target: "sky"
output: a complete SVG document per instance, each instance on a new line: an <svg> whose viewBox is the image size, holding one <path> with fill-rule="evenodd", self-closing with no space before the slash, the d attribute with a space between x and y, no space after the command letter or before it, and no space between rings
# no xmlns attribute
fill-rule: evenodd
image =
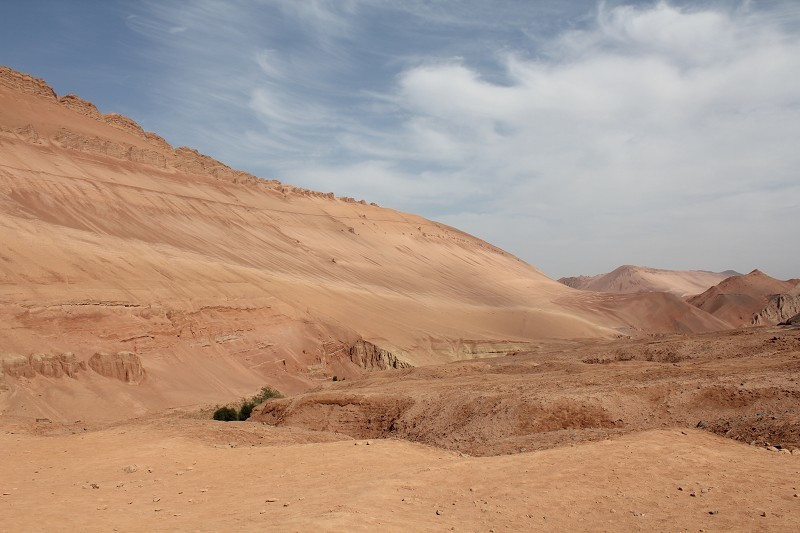
<svg viewBox="0 0 800 533"><path fill-rule="evenodd" d="M756 267L777 278L800 277L800 248L797 243L800 193L800 1L625 2L573 0L416 0L86 1L4 0L0 5L0 64L46 79L60 95L72 92L95 103L102 111L124 113L173 144L191 146L231 166L267 178L416 213L459 228L510 251L552 277L606 272L626 263L660 268L749 271Z"/></svg>

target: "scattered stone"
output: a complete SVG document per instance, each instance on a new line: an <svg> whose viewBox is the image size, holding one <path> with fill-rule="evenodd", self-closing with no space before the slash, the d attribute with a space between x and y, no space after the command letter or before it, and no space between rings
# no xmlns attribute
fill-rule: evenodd
<svg viewBox="0 0 800 533"><path fill-rule="evenodd" d="M273 503L279 501L275 498L268 498L264 500L268 503Z"/></svg>
<svg viewBox="0 0 800 533"><path fill-rule="evenodd" d="M712 511L708 511L708 514L711 515L717 515L718 513L717 509Z"/></svg>
<svg viewBox="0 0 800 533"><path fill-rule="evenodd" d="M91 483L90 485L92 489L98 489L100 488L98 484L94 483Z"/></svg>
<svg viewBox="0 0 800 533"><path fill-rule="evenodd" d="M690 493L691 498L692 497L696 497L697 495L695 491L693 489Z"/></svg>
<svg viewBox="0 0 800 533"><path fill-rule="evenodd" d="M138 470L138 466L134 464L130 464L132 465L126 465L126 466L122 468L123 472L128 473L133 473L137 471Z"/></svg>
<svg viewBox="0 0 800 533"><path fill-rule="evenodd" d="M436 511L436 515L440 515L442 514L440 510L438 508Z"/></svg>
<svg viewBox="0 0 800 533"><path fill-rule="evenodd" d="M159 502L160 500L160 498L156 497L151 500L155 503Z"/></svg>
<svg viewBox="0 0 800 533"><path fill-rule="evenodd" d="M283 507L288 507L290 504L287 502L283 504Z"/></svg>
<svg viewBox="0 0 800 533"><path fill-rule="evenodd" d="M153 469L152 468L148 468L147 471L149 473L153 473Z"/></svg>
<svg viewBox="0 0 800 533"><path fill-rule="evenodd" d="M762 517L766 517L767 515L767 513L765 512L761 512L760 516Z"/></svg>
<svg viewBox="0 0 800 533"><path fill-rule="evenodd" d="M705 421L702 420L698 422L696 426L698 428L704 428L706 425Z"/></svg>
<svg viewBox="0 0 800 533"><path fill-rule="evenodd" d="M638 517L644 516L643 515L643 513L636 511L632 511L633 516Z"/></svg>

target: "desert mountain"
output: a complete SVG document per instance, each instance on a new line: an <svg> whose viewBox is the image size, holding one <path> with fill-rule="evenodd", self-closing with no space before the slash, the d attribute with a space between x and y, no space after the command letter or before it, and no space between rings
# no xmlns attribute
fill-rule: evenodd
<svg viewBox="0 0 800 533"><path fill-rule="evenodd" d="M700 293L729 277L739 275L736 271L713 272L697 270L667 270L631 265L623 265L608 273L590 276L565 277L557 280L566 285L577 289L604 292L618 293L667 292L683 297Z"/></svg>
<svg viewBox="0 0 800 533"><path fill-rule="evenodd" d="M734 328L753 324L776 323L781 320L772 321L779 315L783 318L790 317L791 298L796 297L797 280L782 281L771 277L758 270L754 270L747 275L730 277L702 293L687 299L689 303L727 322ZM790 301L777 301L778 295L788 295ZM770 303L774 297L776 302ZM760 319L755 318L760 315Z"/></svg>
<svg viewBox="0 0 800 533"><path fill-rule="evenodd" d="M170 406L224 401L253 392L267 382L287 393L305 390L336 375L346 377L369 371L505 353L527 343L566 338L606 338L640 332L709 331L727 327L726 323L670 295L612 295L577 291L546 277L530 265L487 243L446 225L372 204L256 178L185 147L176 148L123 115L100 112L93 104L73 95L60 97L42 80L0 66L0 402L0 411L25 416L120 418Z"/></svg>

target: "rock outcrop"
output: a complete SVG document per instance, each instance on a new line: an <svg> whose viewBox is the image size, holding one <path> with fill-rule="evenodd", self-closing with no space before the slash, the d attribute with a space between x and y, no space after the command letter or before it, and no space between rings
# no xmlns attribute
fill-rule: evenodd
<svg viewBox="0 0 800 533"><path fill-rule="evenodd" d="M413 365L399 359L392 353L360 338L349 350L349 357L352 362L360 367L370 371L405 368L409 368Z"/></svg>
<svg viewBox="0 0 800 533"><path fill-rule="evenodd" d="M83 99L74 94L68 94L58 99L59 103L63 106L85 115L95 118L99 118L101 115L98 109L93 103Z"/></svg>
<svg viewBox="0 0 800 533"><path fill-rule="evenodd" d="M33 378L39 375L47 377L60 378L64 376L75 378L78 372L86 369L86 363L77 360L74 354L69 353L55 354L37 353L27 356L12 353L0 354L0 366L6 375L17 378Z"/></svg>
<svg viewBox="0 0 800 533"><path fill-rule="evenodd" d="M12 89L25 93L32 94L53 100L57 99L55 91L43 80L14 70L4 66L0 66L0 84L4 85Z"/></svg>
<svg viewBox="0 0 800 533"><path fill-rule="evenodd" d="M124 351L113 354L102 352L96 353L89 359L88 364L91 369L100 375L133 384L141 382L145 376L145 372L140 359L137 355L131 352Z"/></svg>
<svg viewBox="0 0 800 533"><path fill-rule="evenodd" d="M773 325L785 322L796 315L800 314L800 296L789 294L780 294L772 297L764 308L753 316L752 324L757 326L762 325Z"/></svg>

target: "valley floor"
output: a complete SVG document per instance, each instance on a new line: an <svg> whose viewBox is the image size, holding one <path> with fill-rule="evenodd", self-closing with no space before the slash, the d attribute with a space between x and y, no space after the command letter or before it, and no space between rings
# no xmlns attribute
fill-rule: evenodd
<svg viewBox="0 0 800 533"><path fill-rule="evenodd" d="M252 531L256 530L301 531L584 531L795 531L800 520L800 450L789 451L797 446L797 365L800 360L800 330L787 328L758 328L710 335L553 346L501 358L374 374L268 404L256 416L279 426L250 422L216 423L203 414L176 411L110 424L37 422L6 417L0 423L0 531ZM461 428L446 426L440 416L448 401L462 406ZM415 398L428 409L415 407ZM444 411L451 418L460 411Z"/></svg>
<svg viewBox="0 0 800 533"><path fill-rule="evenodd" d="M42 435L6 429L0 437L3 452L0 506L0 531L165 531L283 530L432 531L592 530L691 531L705 530L792 531L800 520L800 457L745 445L698 430L652 430L596 442L508 456L474 457L399 440L340 440L300 443L306 436L292 430L244 423L226 424L175 418L126 424L98 431Z"/></svg>

